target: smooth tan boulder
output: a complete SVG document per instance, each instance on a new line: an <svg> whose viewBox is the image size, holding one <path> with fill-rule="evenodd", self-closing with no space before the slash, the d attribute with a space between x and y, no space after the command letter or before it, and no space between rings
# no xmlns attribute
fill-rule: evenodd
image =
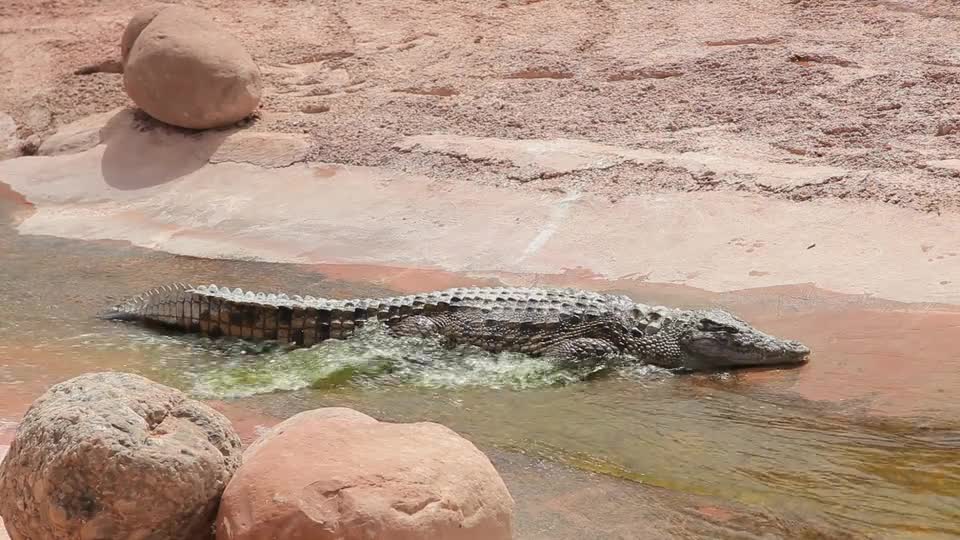
<svg viewBox="0 0 960 540"><path fill-rule="evenodd" d="M474 445L445 426L433 423L400 424L381 422L351 409L330 408L303 412L283 422L255 442L244 454L244 462L224 492L217 520L217 540L264 540L278 538L289 540L496 540L511 539L514 501L492 463Z"/></svg>
<svg viewBox="0 0 960 540"><path fill-rule="evenodd" d="M220 495L241 461L241 442L224 415L174 389L131 374L109 372L83 375L51 387L31 405L18 428L7 457L0 466L0 513L12 540L168 540L194 540L211 538Z"/></svg>
<svg viewBox="0 0 960 540"><path fill-rule="evenodd" d="M165 7L152 6L137 13L129 22L121 41L121 50L124 60L124 88L131 99L149 115L168 124L193 129L204 129L226 126L242 120L258 108L262 92L261 72L255 62L237 38L223 30L202 11L194 8L174 5Z"/></svg>
<svg viewBox="0 0 960 540"><path fill-rule="evenodd" d="M171 5L160 4L146 7L135 13L128 23L121 38L121 60L124 65L126 63L133 46L140 34L153 20L160 12Z"/></svg>

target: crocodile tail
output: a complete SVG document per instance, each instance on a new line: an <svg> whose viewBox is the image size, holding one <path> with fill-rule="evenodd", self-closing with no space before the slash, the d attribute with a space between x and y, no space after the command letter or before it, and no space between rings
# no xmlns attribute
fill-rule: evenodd
<svg viewBox="0 0 960 540"><path fill-rule="evenodd" d="M159 307L167 303L182 299L184 292L193 289L192 285L181 283L175 283L152 289L118 304L108 307L97 314L97 318L104 320L127 321L144 321L150 319L150 315L158 311Z"/></svg>
<svg viewBox="0 0 960 540"><path fill-rule="evenodd" d="M194 287L186 284L178 283L154 289L110 308L100 314L101 319L134 321L212 337L235 337L253 341L272 340L304 346L309 346L331 338L344 338L352 335L355 328L377 313L374 306L368 306L366 301L341 301L275 294L244 292L239 289L220 288L214 285Z"/></svg>

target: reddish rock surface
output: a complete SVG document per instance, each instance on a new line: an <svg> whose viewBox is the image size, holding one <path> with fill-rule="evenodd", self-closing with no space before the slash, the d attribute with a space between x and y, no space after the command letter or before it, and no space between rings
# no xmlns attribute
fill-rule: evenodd
<svg viewBox="0 0 960 540"><path fill-rule="evenodd" d="M189 256L314 263L380 264L464 271L483 276L491 273L552 274L578 269L601 278L673 283L720 291L808 282L829 290L906 301L960 302L960 290L950 284L960 273L959 213L930 214L869 202L812 201L800 203L732 193L638 194L613 203L595 194L522 193L462 182L445 183L384 168L297 162L296 140L272 141L285 150L273 160L258 154L246 159L277 167L254 167L235 151L256 138L251 135L216 133L187 137L158 129L139 131L129 124L110 131L105 144L79 154L0 162L0 178L34 204L36 212L18 225L19 232L82 239L114 239ZM525 149L535 154L534 142Z"/></svg>
<svg viewBox="0 0 960 540"><path fill-rule="evenodd" d="M102 142L102 132L108 122L119 114L130 114L124 109L118 108L113 110L81 119L62 127L55 133L42 142L37 153L45 156L76 153L84 151L94 147Z"/></svg>
<svg viewBox="0 0 960 540"><path fill-rule="evenodd" d="M432 423L401 424L383 423L351 409L331 408L302 412L276 426L244 452L244 462L224 492L217 522L217 540L248 540L274 538L402 540L452 539L491 540L512 538L514 501L489 459L472 444L444 426Z"/></svg>
<svg viewBox="0 0 960 540"><path fill-rule="evenodd" d="M116 238L181 254L316 263L375 263L479 272L555 273L578 268L608 278L631 277L722 291L803 282L838 291L911 301L960 302L953 276L960 271L960 248L954 234L960 202L952 184L960 110L953 99L954 63L939 45L955 33L960 7L950 4L792 2L786 8L745 0L721 0L708 6L657 2L503 2L493 9L463 0L434 4L332 2L323 11L304 3L260 3L247 0L210 6L207 16L251 51L263 72L265 101L256 136L182 143L148 133L120 135L84 157L0 170L0 181L29 183L15 187L45 211L20 232L84 238ZM116 57L119 29L126 27L123 55L157 23L150 10L130 21L148 2L35 3L9 1L0 38L11 76L0 80L0 110L9 111L21 140L128 102L116 73L73 74L77 67ZM900 28L915 38L885 46Z"/></svg>

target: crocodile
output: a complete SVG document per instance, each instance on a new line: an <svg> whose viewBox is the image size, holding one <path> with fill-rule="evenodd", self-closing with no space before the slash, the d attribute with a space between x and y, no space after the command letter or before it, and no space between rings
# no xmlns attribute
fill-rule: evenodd
<svg viewBox="0 0 960 540"><path fill-rule="evenodd" d="M294 347L309 347L326 340L350 338L357 328L371 321L385 324L392 335L440 338L447 346L472 345L494 353L509 351L581 365L619 357L670 369L701 371L744 367L800 365L808 361L809 348L798 342L767 335L729 312L717 309L680 309L636 303L627 296L558 288L458 288L394 297L343 300L294 295L258 293L214 285L195 286L178 282L150 290L97 314L102 319L132 321L217 338L223 336L252 341L274 341Z"/></svg>

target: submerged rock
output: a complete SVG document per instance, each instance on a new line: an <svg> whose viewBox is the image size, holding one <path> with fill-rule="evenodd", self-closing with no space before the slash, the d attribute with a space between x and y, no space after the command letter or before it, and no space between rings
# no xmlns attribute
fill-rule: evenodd
<svg viewBox="0 0 960 540"><path fill-rule="evenodd" d="M202 11L194 8L174 5L149 7L139 12L130 20L121 40L123 63L124 88L131 99L150 116L172 125L195 129L222 127L240 121L255 111L259 104L262 91L261 73L255 62L237 38L226 32Z"/></svg>
<svg viewBox="0 0 960 540"><path fill-rule="evenodd" d="M244 463L225 490L217 520L217 540L247 540L273 538L400 540L495 540L512 538L514 500L488 458L467 440L442 425L431 423L399 424L382 422L350 409L330 408L303 412L279 424L252 445L244 455Z"/></svg>
<svg viewBox="0 0 960 540"><path fill-rule="evenodd" d="M13 540L30 539L210 539L220 495L241 460L241 441L223 415L175 390L136 375L121 373L97 373L84 375L53 386L31 405L18 429L6 459L0 467L0 513Z"/></svg>

